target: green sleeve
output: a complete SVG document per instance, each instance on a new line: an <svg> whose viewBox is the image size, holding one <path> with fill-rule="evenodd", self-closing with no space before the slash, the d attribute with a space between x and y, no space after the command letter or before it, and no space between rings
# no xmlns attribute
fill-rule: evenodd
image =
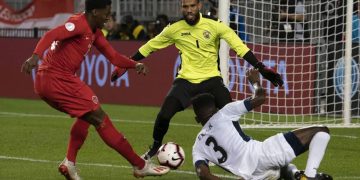
<svg viewBox="0 0 360 180"><path fill-rule="evenodd" d="M224 39L229 45L237 54L238 56L242 57L250 50L243 42L234 31L233 29L232 29L228 26L220 22L218 23L218 27L217 29L221 39Z"/></svg>
<svg viewBox="0 0 360 180"><path fill-rule="evenodd" d="M167 26L161 33L152 39L147 42L147 43L140 47L139 51L145 58L153 52L166 47L173 44L174 42L174 41L171 35L171 26Z"/></svg>

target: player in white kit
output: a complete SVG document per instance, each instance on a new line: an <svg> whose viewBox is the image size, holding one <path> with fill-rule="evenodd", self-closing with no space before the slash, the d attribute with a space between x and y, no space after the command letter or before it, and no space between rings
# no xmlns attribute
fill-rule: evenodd
<svg viewBox="0 0 360 180"><path fill-rule="evenodd" d="M220 179L211 174L208 163L211 162L221 167L245 180L252 179L250 180L280 179L280 169L287 166L297 156L309 150L309 155L305 171L297 172L289 179L299 179L304 180L308 179L325 180L330 180L333 178L326 174L318 173L317 170L324 155L330 137L328 128L324 126L313 126L277 134L268 138L262 142L252 139L243 132L239 124L240 116L259 106L265 102L266 94L265 90L261 87L258 70L249 69L246 73L248 79L254 88L254 93L251 97L244 100L232 102L228 104L219 110L216 108L214 98L211 94L202 94L195 97L192 101L197 122L202 124L203 128L198 134L192 151L193 161L197 174L200 179Z"/></svg>

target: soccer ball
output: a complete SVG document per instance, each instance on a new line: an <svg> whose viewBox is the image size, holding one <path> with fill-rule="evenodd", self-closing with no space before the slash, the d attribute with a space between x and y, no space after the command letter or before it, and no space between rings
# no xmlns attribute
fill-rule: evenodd
<svg viewBox="0 0 360 180"><path fill-rule="evenodd" d="M159 148L159 149L157 153L157 157L160 165L162 165L170 167L172 169L176 169L180 167L184 162L185 158L185 154L183 148L177 144L173 142L169 142L164 144Z"/></svg>

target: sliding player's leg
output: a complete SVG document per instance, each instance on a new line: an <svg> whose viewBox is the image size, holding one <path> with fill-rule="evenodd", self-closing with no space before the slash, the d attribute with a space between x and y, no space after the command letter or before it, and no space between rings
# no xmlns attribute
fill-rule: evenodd
<svg viewBox="0 0 360 180"><path fill-rule="evenodd" d="M279 134L270 137L265 140L262 144L262 149L267 149L259 154L260 158L258 166L256 170L253 175L258 176L263 176L269 171L276 169L276 167L282 168L282 170L289 174L285 175L293 178L298 179L302 178L303 180L310 179L319 179L328 180L333 179L329 175L322 173L318 173L317 170L324 155L330 137L328 128L324 126L313 126L294 130L283 134ZM305 171L298 171L296 167L291 165L290 163L293 159L307 151L309 149L309 155Z"/></svg>
<svg viewBox="0 0 360 180"><path fill-rule="evenodd" d="M301 143L304 146L305 150L309 150L309 153L305 170L301 178L305 179L309 179L313 178L317 179L321 178L322 179L333 179L329 175L322 173L318 173L317 169L318 169L323 158L327 147L327 145L330 139L329 129L325 126L310 126L312 127L308 127L299 129L292 131L297 138Z"/></svg>

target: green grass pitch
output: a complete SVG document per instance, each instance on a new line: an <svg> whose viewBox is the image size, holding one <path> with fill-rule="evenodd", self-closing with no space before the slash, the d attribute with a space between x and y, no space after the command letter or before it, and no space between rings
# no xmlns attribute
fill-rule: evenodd
<svg viewBox="0 0 360 180"><path fill-rule="evenodd" d="M39 100L24 100L0 98L0 179L14 179L18 180L29 179L64 179L57 171L57 166L65 156L70 128L74 120L62 113L58 112ZM103 143L93 128L91 127L88 138L79 153L77 160L77 166L83 179L87 180L106 179L133 179L131 166L127 161ZM331 174L335 180L344 179L360 179L360 128L331 128L331 139L326 153L319 170ZM159 108L153 107L109 105L103 105L103 109L107 112L117 128L123 132L138 154L144 153L152 141L152 133L153 123ZM145 179L152 179L175 180L196 179L192 165L191 150L195 137L201 127L194 121L194 113L190 110L186 110L174 116L164 142L173 141L179 144L184 148L186 155L185 164L179 169L161 177L148 177ZM248 128L243 131L255 139L262 140L278 132L286 131L288 129L271 129L267 128L261 129L254 129ZM307 154L303 154L293 162L302 170L305 166ZM232 178L230 174L219 168L212 167L211 171L222 176L226 179Z"/></svg>

